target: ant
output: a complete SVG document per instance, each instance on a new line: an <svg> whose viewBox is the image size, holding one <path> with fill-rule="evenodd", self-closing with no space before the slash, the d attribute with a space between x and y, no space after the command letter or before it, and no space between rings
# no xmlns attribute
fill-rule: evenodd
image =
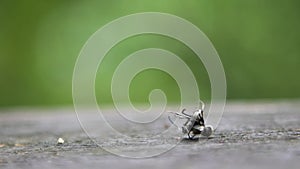
<svg viewBox="0 0 300 169"><path fill-rule="evenodd" d="M172 114L181 119L187 119L187 120L183 125L181 128L181 130L183 134L187 134L189 139L195 139L193 138L197 135L202 135L208 137L212 134L213 130L213 127L209 125L205 126L204 118L203 114L205 105L200 99L200 106L201 108L197 110L191 115L185 113L186 109L184 109L180 112L182 113L173 112L169 112ZM175 121L171 120L170 116L168 116L169 121L174 125L180 129L174 122Z"/></svg>

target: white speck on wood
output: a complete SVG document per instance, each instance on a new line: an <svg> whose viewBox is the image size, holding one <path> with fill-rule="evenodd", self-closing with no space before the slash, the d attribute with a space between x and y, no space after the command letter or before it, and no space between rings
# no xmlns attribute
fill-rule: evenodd
<svg viewBox="0 0 300 169"><path fill-rule="evenodd" d="M60 137L57 141L57 144L63 144L64 142L65 141L61 138Z"/></svg>

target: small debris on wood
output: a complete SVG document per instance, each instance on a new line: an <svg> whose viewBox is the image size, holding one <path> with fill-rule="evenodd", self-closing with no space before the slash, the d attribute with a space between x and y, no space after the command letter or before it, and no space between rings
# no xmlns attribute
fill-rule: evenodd
<svg viewBox="0 0 300 169"><path fill-rule="evenodd" d="M165 124L164 125L164 129L168 129L170 126L171 125Z"/></svg>
<svg viewBox="0 0 300 169"><path fill-rule="evenodd" d="M17 143L13 145L16 147L23 147L25 145Z"/></svg>
<svg viewBox="0 0 300 169"><path fill-rule="evenodd" d="M57 144L63 144L64 142L65 141L61 138L60 137L57 141Z"/></svg>

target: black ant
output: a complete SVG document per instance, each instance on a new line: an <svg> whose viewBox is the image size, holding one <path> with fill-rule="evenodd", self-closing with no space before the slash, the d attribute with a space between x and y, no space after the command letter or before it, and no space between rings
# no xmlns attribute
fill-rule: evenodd
<svg viewBox="0 0 300 169"><path fill-rule="evenodd" d="M180 112L182 113L173 112L169 112L179 118L183 119L187 119L187 120L183 125L181 128L183 134L187 134L189 139L193 139L196 135L202 135L208 137L212 134L213 130L213 127L209 125L205 126L204 118L203 114L205 105L204 104L200 99L200 106L201 108L194 112L193 115L188 115L190 114L185 113L186 109L184 109ZM174 125L180 129L171 119L169 115L168 117L170 122Z"/></svg>

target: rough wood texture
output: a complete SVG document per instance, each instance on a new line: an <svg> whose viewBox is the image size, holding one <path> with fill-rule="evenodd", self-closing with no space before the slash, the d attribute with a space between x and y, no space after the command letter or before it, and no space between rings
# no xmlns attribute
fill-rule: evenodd
<svg viewBox="0 0 300 169"><path fill-rule="evenodd" d="M141 168L145 169L149 168L218 168L222 169L243 168L268 168L272 169L281 168L298 168L300 164L300 101L278 101L276 102L231 102L227 104L221 123L211 139L201 138L197 141L192 141L184 140L171 150L161 155L155 157L143 159L134 159L118 157L104 150L91 141L82 130L77 120L75 112L71 109L55 109L47 110L27 109L3 110L0 114L0 168L76 168ZM120 138L111 136L100 129L98 130L103 135L97 139L99 142L108 147L113 147L125 151L133 153L138 150L143 150L144 146L150 144L153 149L160 149L169 144L177 138L168 135L152 140L146 140L142 143L136 145L134 140ZM123 132L133 136L140 134L141 130L138 128L127 128L122 126ZM85 120L89 120L91 124L100 122L91 115L91 110L87 110ZM156 129L158 129L169 126L164 121L158 121ZM61 145L57 145L57 140L61 136L66 142ZM115 124L122 125L122 120ZM145 136L152 131L144 132Z"/></svg>

